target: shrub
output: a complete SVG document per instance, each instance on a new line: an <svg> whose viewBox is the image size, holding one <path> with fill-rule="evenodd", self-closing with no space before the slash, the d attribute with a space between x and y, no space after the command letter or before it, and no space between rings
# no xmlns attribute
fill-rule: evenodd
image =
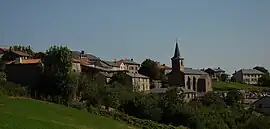
<svg viewBox="0 0 270 129"><path fill-rule="evenodd" d="M28 95L28 91L26 87L21 86L21 85L10 82L6 82L2 81L0 83L0 90L2 93L3 94L10 96L22 96L27 97Z"/></svg>
<svg viewBox="0 0 270 129"><path fill-rule="evenodd" d="M86 108L86 104L81 102L74 101L70 103L69 104L70 107L75 108L81 110Z"/></svg>
<svg viewBox="0 0 270 129"><path fill-rule="evenodd" d="M92 108L94 107L89 107L88 110L91 113L97 115L101 115L106 117L110 117L116 120L125 122L126 123L134 126L137 127L144 129L177 129L182 127L175 127L175 126L159 124L150 120L144 120L140 119L130 116L127 115L119 112L114 111L110 111L102 109Z"/></svg>

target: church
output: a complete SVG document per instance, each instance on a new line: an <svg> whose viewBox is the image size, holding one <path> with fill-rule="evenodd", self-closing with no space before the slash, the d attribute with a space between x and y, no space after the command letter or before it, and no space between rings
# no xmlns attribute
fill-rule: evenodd
<svg viewBox="0 0 270 129"><path fill-rule="evenodd" d="M167 74L169 86L172 87L178 87L182 89L182 92L187 92L188 94L189 99L191 95L188 93L193 93L192 95L196 96L200 94L202 94L209 91L212 91L212 80L208 73L205 72L198 69L186 68L184 66L184 59L185 58L181 57L180 52L178 47L178 43L176 41L175 52L174 50L174 55L171 59L172 66L170 72Z"/></svg>

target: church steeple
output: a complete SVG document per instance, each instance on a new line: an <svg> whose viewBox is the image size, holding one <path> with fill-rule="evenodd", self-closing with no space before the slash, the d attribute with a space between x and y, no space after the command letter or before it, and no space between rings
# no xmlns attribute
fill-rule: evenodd
<svg viewBox="0 0 270 129"><path fill-rule="evenodd" d="M173 58L180 58L180 53L178 45L178 43L176 42L174 55Z"/></svg>
<svg viewBox="0 0 270 129"><path fill-rule="evenodd" d="M174 54L175 55L171 58L172 62L172 69L175 71L180 71L184 72L184 62L183 64L184 58L181 57L178 45L178 42L176 41L175 49Z"/></svg>

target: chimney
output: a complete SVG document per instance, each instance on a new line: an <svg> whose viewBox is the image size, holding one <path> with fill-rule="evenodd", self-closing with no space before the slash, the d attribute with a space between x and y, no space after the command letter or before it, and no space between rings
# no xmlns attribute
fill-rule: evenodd
<svg viewBox="0 0 270 129"><path fill-rule="evenodd" d="M220 67L217 68L220 69Z"/></svg>
<svg viewBox="0 0 270 129"><path fill-rule="evenodd" d="M114 59L114 63L116 63L116 59Z"/></svg>
<svg viewBox="0 0 270 129"><path fill-rule="evenodd" d="M133 61L133 59L130 60Z"/></svg>
<svg viewBox="0 0 270 129"><path fill-rule="evenodd" d="M84 57L84 51L82 50L80 54L80 58L79 56L80 59Z"/></svg>

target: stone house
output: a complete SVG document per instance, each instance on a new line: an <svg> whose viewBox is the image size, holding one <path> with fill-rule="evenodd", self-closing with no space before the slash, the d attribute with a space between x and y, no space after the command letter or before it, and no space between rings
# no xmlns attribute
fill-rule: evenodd
<svg viewBox="0 0 270 129"><path fill-rule="evenodd" d="M119 61L116 62L119 64L124 64L120 67L122 70L126 70L130 72L131 73L138 73L139 67L140 69L140 64L136 62L132 59L123 59Z"/></svg>
<svg viewBox="0 0 270 129"><path fill-rule="evenodd" d="M209 68L205 70L204 71L208 73L213 80L215 80L220 81L220 77L223 75L225 75L225 70L224 70L219 67L217 68Z"/></svg>
<svg viewBox="0 0 270 129"><path fill-rule="evenodd" d="M269 96L266 96L262 97L258 100L253 103L252 102L251 108L260 113L262 113L266 115L270 115L270 98Z"/></svg>
<svg viewBox="0 0 270 129"><path fill-rule="evenodd" d="M4 55L2 57L3 60L8 61L13 61L20 58L25 59L31 58L31 55L28 54L21 51L7 50L5 52L4 50Z"/></svg>
<svg viewBox="0 0 270 129"><path fill-rule="evenodd" d="M265 74L255 69L242 69L238 71L237 71L234 73L232 78L234 78L236 82L248 84L252 84L254 85L258 84L258 81L260 77L262 77L263 74Z"/></svg>
<svg viewBox="0 0 270 129"><path fill-rule="evenodd" d="M75 72L81 72L81 67L80 60L72 58L72 71Z"/></svg>
<svg viewBox="0 0 270 129"><path fill-rule="evenodd" d="M125 67L124 63L123 62L111 61L102 61L110 67L110 69L115 70L126 70Z"/></svg>
<svg viewBox="0 0 270 129"><path fill-rule="evenodd" d="M95 79L96 79L100 82L104 82L106 84L110 83L111 79L115 73L109 72L100 72L96 74Z"/></svg>
<svg viewBox="0 0 270 129"><path fill-rule="evenodd" d="M35 86L38 82L40 78L39 77L41 76L39 76L42 71L43 65L40 59L30 59L18 58L17 60L8 62L6 64L5 71L7 76L7 80L12 82L26 86Z"/></svg>
<svg viewBox="0 0 270 129"><path fill-rule="evenodd" d="M149 77L147 77L138 73L133 73L128 72L124 73L129 77L129 83L130 81L133 87L133 91L143 92L146 91L150 90L150 82Z"/></svg>

